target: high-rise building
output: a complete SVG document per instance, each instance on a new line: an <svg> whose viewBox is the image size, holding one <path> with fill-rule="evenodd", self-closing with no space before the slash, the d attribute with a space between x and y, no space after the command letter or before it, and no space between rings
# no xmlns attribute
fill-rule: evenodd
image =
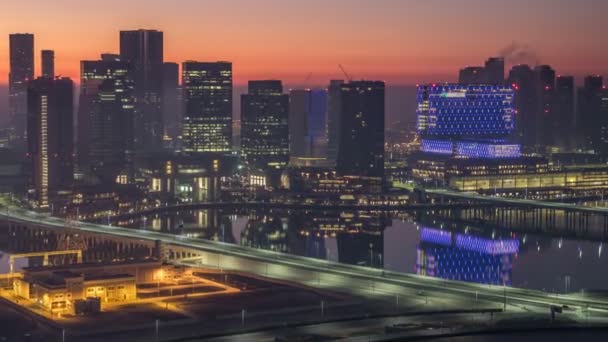
<svg viewBox="0 0 608 342"><path fill-rule="evenodd" d="M73 83L69 78L54 79L42 77L29 82L27 90L28 110L27 127L28 155L31 159L32 170L31 185L34 191L36 204L42 208L48 208L50 200L57 191L71 187L73 180Z"/></svg>
<svg viewBox="0 0 608 342"><path fill-rule="evenodd" d="M290 157L323 157L326 143L325 126L325 116L327 108L327 91L319 89L296 89L290 91L290 106L289 119L290 141Z"/></svg>
<svg viewBox="0 0 608 342"><path fill-rule="evenodd" d="M464 68L460 70L459 75L459 83L464 84L481 84L486 83L486 77L485 68L480 66L470 66Z"/></svg>
<svg viewBox="0 0 608 342"><path fill-rule="evenodd" d="M327 137L326 128L327 124L326 120L326 116L328 100L328 94L326 89L312 89L310 95L311 101L308 119L308 130L311 150L308 154L312 157L325 157L327 154Z"/></svg>
<svg viewBox="0 0 608 342"><path fill-rule="evenodd" d="M290 157L307 157L306 153L307 143L306 139L308 135L308 117L310 110L310 90L306 89L296 89L289 92L289 131L290 153Z"/></svg>
<svg viewBox="0 0 608 342"><path fill-rule="evenodd" d="M492 57L485 61L484 75L485 73L485 82L489 84L500 84L504 83L505 79L504 80L505 74L505 67L504 58L500 57Z"/></svg>
<svg viewBox="0 0 608 342"><path fill-rule="evenodd" d="M336 166L338 173L342 175L384 178L384 160L385 84L380 81L355 81L341 85L342 102L340 120L340 140Z"/></svg>
<svg viewBox="0 0 608 342"><path fill-rule="evenodd" d="M329 160L336 162L339 148L340 136L340 117L342 109L342 102L341 87L345 82L342 80L331 80L327 90L326 128L327 144L327 156Z"/></svg>
<svg viewBox="0 0 608 342"><path fill-rule="evenodd" d="M587 76L584 82L584 86L578 90L578 129L581 143L584 148L592 149L599 153L608 154L608 91L603 85L603 78L598 75L596 76Z"/></svg>
<svg viewBox="0 0 608 342"><path fill-rule="evenodd" d="M187 61L182 64L182 80L184 104L183 131L182 135L184 152L231 152L232 145L232 64L228 62L205 62Z"/></svg>
<svg viewBox="0 0 608 342"><path fill-rule="evenodd" d="M260 81L249 81L247 94L243 94L241 98L241 150L247 161L251 166L268 170L280 170L287 166L289 159L289 130L288 125L289 103L289 94L283 94L282 82L277 80L262 80Z"/></svg>
<svg viewBox="0 0 608 342"><path fill-rule="evenodd" d="M17 139L24 138L26 133L27 109L27 82L34 79L34 34L9 34L10 63L9 84L9 114L12 126L15 130Z"/></svg>
<svg viewBox="0 0 608 342"><path fill-rule="evenodd" d="M163 123L165 134L172 138L177 137L181 131L180 127L182 118L182 107L180 101L179 70L179 66L178 63L166 62L163 65L163 98L162 102L163 114Z"/></svg>
<svg viewBox="0 0 608 342"><path fill-rule="evenodd" d="M547 123L553 126L551 130L551 139L554 145L566 150L571 149L576 147L575 99L574 76L558 76L556 79L555 91L554 114L554 119Z"/></svg>
<svg viewBox="0 0 608 342"><path fill-rule="evenodd" d="M44 77L54 78L55 76L55 54L53 50L42 50L41 53L41 76Z"/></svg>
<svg viewBox="0 0 608 342"><path fill-rule="evenodd" d="M514 91L511 86L503 85L492 85L437 84L419 86L417 95L418 107L417 113L418 119L418 133L422 137L421 148L422 152L464 158L514 158L520 156L520 145L507 141L514 129L513 107Z"/></svg>
<svg viewBox="0 0 608 342"><path fill-rule="evenodd" d="M554 141L552 141L552 130L553 128L551 122L555 121L554 113L555 83L555 79L556 75L554 70L548 65L539 65L534 68L536 98L535 125L536 129L535 133L536 139L535 144L537 148L542 150L544 147L554 145Z"/></svg>
<svg viewBox="0 0 608 342"><path fill-rule="evenodd" d="M121 61L117 55L104 54L101 60L87 61L81 61L80 104L78 118L78 154L79 164L83 167L90 167L93 172L105 182L113 182L118 172L130 169L134 147L134 112L135 108L134 85L131 66L128 62Z"/></svg>
<svg viewBox="0 0 608 342"><path fill-rule="evenodd" d="M162 146L162 139L164 132L162 125L162 107L163 61L163 32L154 30L120 31L120 53L121 59L130 63L133 69L133 76L135 84L136 108L135 123L135 136L136 150L144 152L151 152L160 150Z"/></svg>
<svg viewBox="0 0 608 342"><path fill-rule="evenodd" d="M534 71L527 65L514 65L509 73L508 82L511 85L515 92L514 106L515 110L515 135L516 139L522 146L524 150L529 151L534 148L536 137L535 138L537 124L535 120L536 102L536 93L534 84Z"/></svg>

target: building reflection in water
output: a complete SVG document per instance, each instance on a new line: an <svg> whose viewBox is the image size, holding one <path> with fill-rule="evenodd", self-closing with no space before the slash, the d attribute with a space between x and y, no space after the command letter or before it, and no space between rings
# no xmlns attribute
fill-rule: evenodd
<svg viewBox="0 0 608 342"><path fill-rule="evenodd" d="M367 215L359 213L342 213L338 215L324 215L301 212L296 212L276 214L258 214L254 212L248 216L248 221L245 228L241 233L241 245L258 248L269 249L274 251L322 259L329 259L330 245L337 244L337 258L339 262L377 267L382 267L383 263L384 239L383 233L390 220L384 217Z"/></svg>
<svg viewBox="0 0 608 342"><path fill-rule="evenodd" d="M446 279L500 285L512 285L512 272L513 262L519 252L519 239L493 239L424 227L420 228L420 243L417 249L416 274Z"/></svg>

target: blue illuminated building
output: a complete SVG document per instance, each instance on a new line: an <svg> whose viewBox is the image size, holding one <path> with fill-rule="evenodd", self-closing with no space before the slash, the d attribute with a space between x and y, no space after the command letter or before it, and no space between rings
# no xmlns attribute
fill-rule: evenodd
<svg viewBox="0 0 608 342"><path fill-rule="evenodd" d="M423 152L469 158L518 158L521 154L521 148L519 144L508 143L515 127L514 122L514 91L511 86L503 85L463 84L418 85L417 94L418 107L417 112L417 130L422 139L420 148Z"/></svg>
<svg viewBox="0 0 608 342"><path fill-rule="evenodd" d="M519 250L519 239L492 239L430 228L422 227L420 233L420 243L417 250L416 270L418 274L446 279L498 285L510 285L512 281L512 273L513 261Z"/></svg>

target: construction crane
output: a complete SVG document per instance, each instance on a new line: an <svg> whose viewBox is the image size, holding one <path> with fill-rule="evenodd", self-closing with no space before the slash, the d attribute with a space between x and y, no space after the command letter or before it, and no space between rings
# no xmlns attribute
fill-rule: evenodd
<svg viewBox="0 0 608 342"><path fill-rule="evenodd" d="M338 64L339 67L346 77L349 82L352 82L352 79L341 64Z"/></svg>
<svg viewBox="0 0 608 342"><path fill-rule="evenodd" d="M305 83L310 80L312 76L312 72L308 73L303 82L304 83Z"/></svg>

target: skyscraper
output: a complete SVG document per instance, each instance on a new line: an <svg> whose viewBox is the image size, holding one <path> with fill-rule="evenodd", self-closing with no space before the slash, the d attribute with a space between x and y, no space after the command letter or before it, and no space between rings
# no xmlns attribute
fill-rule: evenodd
<svg viewBox="0 0 608 342"><path fill-rule="evenodd" d="M551 132L552 134L552 140L555 145L563 149L570 149L576 147L576 137L575 106L574 93L575 93L573 76L558 76L556 80L555 90L554 115L554 120L551 120L552 126Z"/></svg>
<svg viewBox="0 0 608 342"><path fill-rule="evenodd" d="M515 112L515 133L516 139L522 146L524 150L528 151L534 148L536 138L535 135L537 122L535 121L536 101L536 93L534 83L534 71L527 65L522 64L513 66L509 73L508 82L513 88L515 92L514 100Z"/></svg>
<svg viewBox="0 0 608 342"><path fill-rule="evenodd" d="M290 157L307 157L306 153L307 143L306 139L308 134L308 117L310 110L310 90L306 89L296 89L289 92L289 124Z"/></svg>
<svg viewBox="0 0 608 342"><path fill-rule="evenodd" d="M341 85L342 105L340 120L340 139L337 163L337 172L343 175L384 178L384 144L385 102L385 83L380 81L355 81Z"/></svg>
<svg viewBox="0 0 608 342"><path fill-rule="evenodd" d="M310 110L308 118L309 123L308 126L308 132L310 139L310 146L311 150L309 154L312 157L322 157L326 156L327 152L326 116L328 100L328 94L326 89L312 89L310 95L311 99Z"/></svg>
<svg viewBox="0 0 608 342"><path fill-rule="evenodd" d="M342 80L331 80L327 92L326 137L327 135L327 156L329 160L336 162L339 148L340 136L340 117L342 109L342 102L341 87L345 82Z"/></svg>
<svg viewBox="0 0 608 342"><path fill-rule="evenodd" d="M53 50L42 50L41 53L41 76L44 77L54 78L55 76L55 55Z"/></svg>
<svg viewBox="0 0 608 342"><path fill-rule="evenodd" d="M154 30L120 31L120 58L130 63L133 69L136 101L135 134L136 150L147 152L157 151L161 149L164 131L162 125L162 108L161 104L162 98L163 68L163 32Z"/></svg>
<svg viewBox="0 0 608 342"><path fill-rule="evenodd" d="M9 34L10 63L9 84L9 114L12 125L16 132L17 138L23 138L25 135L27 116L27 82L34 79L34 34Z"/></svg>
<svg viewBox="0 0 608 342"><path fill-rule="evenodd" d="M251 166L268 170L279 170L285 167L289 160L289 131L288 124L289 102L289 95L283 93L282 82L277 80L263 80L261 81L249 81L248 88L248 94L243 94L241 98L241 125L242 129L241 136L241 150L247 161Z"/></svg>
<svg viewBox="0 0 608 342"><path fill-rule="evenodd" d="M553 126L551 123L555 121L553 104L555 93L555 72L549 65L540 65L535 67L534 72L535 78L536 104L536 115L535 117L536 129L535 133L536 139L535 143L538 149L555 144L552 140L552 132Z"/></svg>
<svg viewBox="0 0 608 342"><path fill-rule="evenodd" d="M505 69L504 58L500 57L490 57L485 63L485 71L484 69L486 83L491 84L500 84L504 83L505 79L504 80Z"/></svg>
<svg viewBox="0 0 608 342"><path fill-rule="evenodd" d="M55 79L41 77L29 82L27 90L28 108L28 122L27 126L28 154L32 162L32 175L31 184L35 192L35 199L39 207L47 208L50 200L57 191L70 187L73 181L73 82L69 78Z"/></svg>
<svg viewBox="0 0 608 342"><path fill-rule="evenodd" d="M228 62L203 62L189 61L183 63L182 80L184 101L183 136L183 150L187 152L231 152L232 146L232 64Z"/></svg>
<svg viewBox="0 0 608 342"><path fill-rule="evenodd" d="M134 107L135 103L133 78L130 63L120 60L118 56L105 54L101 60L91 61L81 61L80 104L78 119L78 153L80 166L89 167L104 182L112 182L119 171L128 170L132 161L134 138Z"/></svg>
<svg viewBox="0 0 608 342"><path fill-rule="evenodd" d="M427 153L450 156L458 158L483 158L487 159L506 158L515 158L520 156L520 145L512 143L508 141L514 129L513 110L514 91L511 86L499 85L434 84L419 86L417 96L418 104L417 117L418 133L422 139L421 144L421 151Z"/></svg>
<svg viewBox="0 0 608 342"><path fill-rule="evenodd" d="M459 83L464 84L482 84L486 82L486 77L485 68L480 66L470 66L464 68L460 70L459 75Z"/></svg>
<svg viewBox="0 0 608 342"><path fill-rule="evenodd" d="M584 148L592 149L599 153L608 154L608 91L603 85L603 80L601 76L587 76L584 82L584 86L578 90L578 129L581 142Z"/></svg>
<svg viewBox="0 0 608 342"><path fill-rule="evenodd" d="M295 157L323 157L321 152L325 144L325 116L327 105L327 94L326 90L296 89L290 91L289 121L290 139L290 156Z"/></svg>
<svg viewBox="0 0 608 342"><path fill-rule="evenodd" d="M169 137L174 138L178 136L181 131L180 129L182 117L182 107L180 101L179 72L179 67L178 63L166 62L163 65L163 98L162 102L163 114L163 123L165 132Z"/></svg>

